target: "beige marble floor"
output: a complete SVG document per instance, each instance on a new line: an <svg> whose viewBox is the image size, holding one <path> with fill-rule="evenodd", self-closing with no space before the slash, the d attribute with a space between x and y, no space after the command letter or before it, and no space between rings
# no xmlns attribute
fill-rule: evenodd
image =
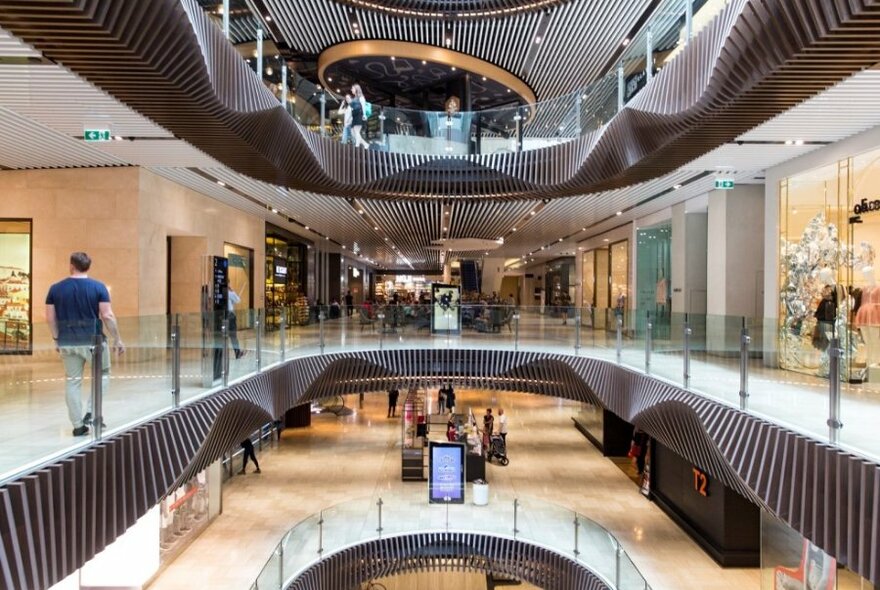
<svg viewBox="0 0 880 590"><path fill-rule="evenodd" d="M328 506L367 497L406 498L411 501L426 496L426 484L400 482L400 423L385 418L385 398L381 394L367 397L365 408L343 419L332 415L317 416L310 429L286 431L280 443L261 457L262 475L236 476L224 489L223 514L173 563L153 582L152 590L189 590L195 586L216 589L248 589L284 533L300 520ZM698 588L705 590L746 590L759 588L758 570L721 569L655 506L641 496L626 475L597 451L573 427L570 417L576 408L568 402L523 394L459 391L459 407L473 406L476 411L488 405L505 407L510 418L509 453L511 461L508 467L488 466L493 501L513 496L557 504L585 515L611 530L655 590ZM356 397L350 397L349 405L356 404Z"/></svg>

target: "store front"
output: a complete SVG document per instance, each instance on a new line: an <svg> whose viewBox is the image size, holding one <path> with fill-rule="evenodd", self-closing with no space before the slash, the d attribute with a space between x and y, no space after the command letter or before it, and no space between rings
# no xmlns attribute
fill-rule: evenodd
<svg viewBox="0 0 880 590"><path fill-rule="evenodd" d="M265 291L266 329L277 329L284 309L287 315L286 319L287 325L303 325L309 322L309 307L306 295L306 283L308 276L307 252L308 246L293 234L283 229L267 223L266 228L266 278Z"/></svg>
<svg viewBox="0 0 880 590"><path fill-rule="evenodd" d="M624 239L584 253L582 262L583 282L581 307L585 310L590 310L589 317L584 319L585 324L590 325L590 319L594 328L616 330L616 317L624 317L629 308L630 288L629 263L630 265L629 239Z"/></svg>
<svg viewBox="0 0 880 590"><path fill-rule="evenodd" d="M398 300L416 303L422 298L430 299L431 293L431 283L436 282L442 282L442 277L438 276L398 275L385 274L378 276L375 282L373 297L376 302L390 302L396 294Z"/></svg>
<svg viewBox="0 0 880 590"><path fill-rule="evenodd" d="M876 187L880 178L880 150L876 150L782 179L779 184L780 220L780 287L778 337L779 364L781 368L823 377L829 374L829 343L832 338L839 338L842 350L841 378L854 383L880 381L880 296L874 268L876 248L880 245L880 199Z"/></svg>
<svg viewBox="0 0 880 590"><path fill-rule="evenodd" d="M653 338L658 339L670 339L672 290L671 281L672 223L668 221L656 225L637 229L636 236L637 240L636 251L636 278L637 290L636 313L638 333L644 333L646 319L650 313L653 324Z"/></svg>
<svg viewBox="0 0 880 590"><path fill-rule="evenodd" d="M550 313L554 317L562 317L562 315L571 313L570 308L575 305L575 294L576 270L574 257L566 257L551 261L546 265L544 279L545 305L549 306Z"/></svg>

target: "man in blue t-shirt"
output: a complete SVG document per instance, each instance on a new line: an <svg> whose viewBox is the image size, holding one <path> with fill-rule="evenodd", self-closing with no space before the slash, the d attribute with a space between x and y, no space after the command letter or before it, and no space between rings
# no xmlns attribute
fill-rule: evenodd
<svg viewBox="0 0 880 590"><path fill-rule="evenodd" d="M82 436L88 433L88 425L91 421L91 395L87 400L85 416L82 412L81 386L86 362L91 360L96 336L103 336L103 326L106 325L113 339L113 349L120 354L125 351L111 307L109 292L104 284L88 277L87 273L91 265L91 260L85 252L74 252L70 258L70 276L50 287L46 300L46 319L63 361L66 377L66 400L74 436ZM106 394L109 379L110 355L105 342L102 363L104 390Z"/></svg>

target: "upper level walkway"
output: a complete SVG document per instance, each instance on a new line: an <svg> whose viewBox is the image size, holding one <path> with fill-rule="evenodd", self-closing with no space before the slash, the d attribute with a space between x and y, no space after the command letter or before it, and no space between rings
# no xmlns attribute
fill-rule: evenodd
<svg viewBox="0 0 880 590"><path fill-rule="evenodd" d="M632 185L670 172L859 71L880 63L880 3L864 0L840 4L820 3L801 10L790 10L790 0L730 0L712 21L622 109L618 72L571 96L477 118L477 143L494 152L458 154L457 132L470 145L471 119L447 118L418 114L421 128L434 131L429 138L404 137L395 151L357 150L317 133L295 118L256 74L194 0L157 0L148 3L101 0L83 5L60 0L33 3L27 0L9 0L0 5L0 25L41 52L235 171L272 184L349 198L405 198L444 197L514 199L574 196ZM390 112L378 124L396 129L415 128L413 113ZM515 151L503 147L504 136L513 133ZM174 43L153 43L157 29ZM520 151L530 144L537 149Z"/></svg>
<svg viewBox="0 0 880 590"><path fill-rule="evenodd" d="M266 320L261 312L240 312L238 338L246 355L236 360L227 340L229 384L246 378L286 359L337 352L427 348L519 350L593 357L619 363L637 372L644 372L648 361L651 376L684 386L686 359L689 364L688 388L693 392L734 407L741 407L741 358L746 358L746 410L822 441L829 441L829 380L772 367L777 330L775 320L748 320L752 341L747 357L742 357L738 338L744 318L671 317L657 322L646 347L646 325L627 322L621 328L619 355L615 328L595 329L589 326L589 313L571 309L565 318L549 308L488 308L480 307L462 309L460 333L431 333L429 307L374 308L372 318L357 310L350 316L285 327L283 341L277 315ZM128 349L123 356L113 355L109 385L103 395L104 438L173 409L174 355L171 326L178 325L180 350L180 404L187 404L223 389L222 379L213 379L215 350L222 355L223 339L199 314L121 319L120 329ZM65 401L66 381L62 363L46 330L37 325L32 354L0 355L0 411L6 420L0 436L0 472L4 481L94 443L93 435L74 438ZM875 461L880 457L880 442L874 432L880 412L880 383L842 384L840 445ZM437 316L437 328L455 327L458 316ZM87 374L82 387L83 398L88 398L92 381ZM691 331L685 344L684 329Z"/></svg>

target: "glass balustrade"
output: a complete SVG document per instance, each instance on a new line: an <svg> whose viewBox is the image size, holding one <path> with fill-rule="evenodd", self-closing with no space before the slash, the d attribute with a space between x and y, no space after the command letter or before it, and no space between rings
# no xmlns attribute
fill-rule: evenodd
<svg viewBox="0 0 880 590"><path fill-rule="evenodd" d="M307 518L289 530L275 548L250 590L281 590L288 587L294 578L319 561L342 549L373 540L427 532L474 533L514 539L540 546L575 560L601 577L613 588L624 590L649 590L650 586L635 566L618 540L599 524L575 512L556 505L527 498L518 498L493 494L487 507L470 504L431 504L408 497L393 496L361 498L331 507Z"/></svg>
<svg viewBox="0 0 880 590"><path fill-rule="evenodd" d="M84 415L92 396L99 394L105 427L86 436L74 436L65 396L75 396L75 379L70 379L45 325L35 324L30 353L0 355L0 407L8 420L0 440L6 452L0 455L0 479L8 479L48 460L92 444L99 437L106 437L281 363L303 356L373 350L407 350L425 348L487 349L552 353L598 358L640 372L779 423L816 438L846 445L847 449L877 459L880 455L880 443L873 435L873 423L880 414L880 388L868 378L858 383L842 365L843 354L835 358L832 348L802 352L813 365L828 368L824 377L779 368L780 325L777 319L714 315L605 310L605 322L596 322L597 309L568 307L519 307L473 303L448 312L429 305L374 305L347 316L329 308L313 310L306 325L279 325L266 332L264 310L237 311L234 332L226 314L183 314L121 318L118 325L127 349L122 355L108 348L109 372L99 392L87 361L79 388ZM830 428L829 419L842 423L842 428Z"/></svg>
<svg viewBox="0 0 880 590"><path fill-rule="evenodd" d="M522 104L512 97L508 104L479 111L425 111L373 104L360 133L373 149L394 153L457 157L479 154L499 154L535 150L566 143L599 130L611 120L621 107L637 96L652 78L680 54L689 41L711 22L729 4L730 0L663 0L658 4L633 38L622 40L622 50L611 70L585 87L565 95L529 104ZM213 5L205 11L227 35L254 72L294 119L307 130L333 140L350 143L351 133L343 126L344 114L339 110L348 88L323 86L302 77L279 53L268 37L265 23L241 0L230 0L228 25L224 25L224 4Z"/></svg>

